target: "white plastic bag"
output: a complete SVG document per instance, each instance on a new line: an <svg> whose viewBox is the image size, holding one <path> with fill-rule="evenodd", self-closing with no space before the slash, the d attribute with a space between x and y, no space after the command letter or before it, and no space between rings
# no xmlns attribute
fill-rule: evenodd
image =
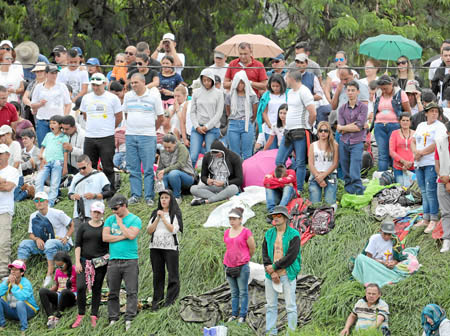
<svg viewBox="0 0 450 336"><path fill-rule="evenodd" d="M223 326L215 326L210 328L204 327L203 334L203 336L227 336L227 327Z"/></svg>
<svg viewBox="0 0 450 336"><path fill-rule="evenodd" d="M154 190L155 188L155 193L158 193L165 189L165 186L163 180L156 180L155 183Z"/></svg>

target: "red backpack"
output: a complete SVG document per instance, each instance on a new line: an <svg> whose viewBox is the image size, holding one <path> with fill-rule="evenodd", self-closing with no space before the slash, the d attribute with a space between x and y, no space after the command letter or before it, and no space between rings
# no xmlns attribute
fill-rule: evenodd
<svg viewBox="0 0 450 336"><path fill-rule="evenodd" d="M311 225L310 218L310 213L308 212L309 206L312 203L308 200L303 200L301 197L291 200L287 206L289 213L291 216L291 220L289 224L292 228L296 229L301 234L307 231L309 226Z"/></svg>

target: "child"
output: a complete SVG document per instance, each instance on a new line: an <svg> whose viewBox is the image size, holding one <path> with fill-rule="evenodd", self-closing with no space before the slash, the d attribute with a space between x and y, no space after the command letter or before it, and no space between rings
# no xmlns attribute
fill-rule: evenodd
<svg viewBox="0 0 450 336"><path fill-rule="evenodd" d="M49 329L55 328L61 316L61 312L66 308L70 308L76 304L76 294L77 290L76 283L76 269L74 264L73 266L70 256L66 253L68 252L60 251L55 254L54 259L56 270L54 279L55 283L50 289L44 288L39 289L39 294L42 305L48 317L47 325Z"/></svg>
<svg viewBox="0 0 450 336"><path fill-rule="evenodd" d="M284 131L284 130L286 123L286 117L288 108L288 104L281 104L278 110L277 122L276 126L272 126L272 130L267 142L264 147L264 150L270 149L271 146L275 138L277 139L277 148L280 146Z"/></svg>
<svg viewBox="0 0 450 336"><path fill-rule="evenodd" d="M40 169L36 181L36 191L40 192L44 190L44 186L46 179L50 176L49 206L53 207L58 194L58 189L61 181L61 177L67 174L68 153L63 148L63 143L69 142L69 137L61 132L61 126L62 116L55 115L50 118L50 126L51 132L47 133L41 145L41 149L39 157L40 161Z"/></svg>
<svg viewBox="0 0 450 336"><path fill-rule="evenodd" d="M115 153L113 158L113 162L115 167L120 170L126 171L126 146L125 137L126 127L124 122L122 122L122 125L116 128L114 136L115 140Z"/></svg>

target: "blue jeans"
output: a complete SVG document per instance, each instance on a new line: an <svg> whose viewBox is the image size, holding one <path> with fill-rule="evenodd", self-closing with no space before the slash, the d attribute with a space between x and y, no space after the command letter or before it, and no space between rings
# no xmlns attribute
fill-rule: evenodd
<svg viewBox="0 0 450 336"><path fill-rule="evenodd" d="M399 123L389 123L385 124L381 123L376 123L374 127L374 133L378 147L378 171L386 171L392 163L392 160L389 154L389 140L393 131L400 128Z"/></svg>
<svg viewBox="0 0 450 336"><path fill-rule="evenodd" d="M228 135L229 147L232 151L239 155L244 160L245 160L251 157L253 153L254 127L253 123L249 122L248 128L248 132L245 131L245 120L229 120L229 124L227 134Z"/></svg>
<svg viewBox="0 0 450 336"><path fill-rule="evenodd" d="M277 328L278 306L278 293L273 289L272 280L265 278L265 294L267 303L266 306L266 334L277 335L278 331ZM296 294L296 279L289 281L287 274L280 277L283 288L283 294L284 294L288 323L288 328L291 330L295 330L297 326L297 317Z"/></svg>
<svg viewBox="0 0 450 336"><path fill-rule="evenodd" d="M355 144L350 145L345 143L341 142L339 148L339 160L341 167L345 184L344 188L347 193L361 195L364 193L364 188L362 184L361 175L361 170L362 158L364 147L364 143L362 142Z"/></svg>
<svg viewBox="0 0 450 336"><path fill-rule="evenodd" d="M154 170L153 166L155 161L156 147L156 136L126 135L126 162L130 175L129 179L130 183L131 195L140 198L142 195L142 182L141 163L144 173L144 191L146 200L154 198Z"/></svg>
<svg viewBox="0 0 450 336"><path fill-rule="evenodd" d="M285 137L283 136L280 146L277 153L276 160L276 165L285 164L287 159L294 149L296 156L294 166L296 171L297 181L297 187L299 191L302 191L304 185L306 173L306 138L299 140L293 141L289 146L285 146Z"/></svg>
<svg viewBox="0 0 450 336"><path fill-rule="evenodd" d="M309 197L311 203L318 203L322 202L322 192L324 195L324 199L326 204L332 205L336 203L337 183L337 176L334 172L325 179L326 184L328 185L324 188L320 187L320 186L316 181L311 173L308 183Z"/></svg>
<svg viewBox="0 0 450 336"><path fill-rule="evenodd" d="M35 311L30 307L23 301L17 301L15 309L11 307L2 297L0 300L0 327L4 327L6 324L5 318L13 320L18 320L20 323L20 327L21 331L27 330L28 326L28 319L32 318L35 314Z"/></svg>
<svg viewBox="0 0 450 336"><path fill-rule="evenodd" d="M42 142L44 139L46 134L50 132L51 132L51 130L49 126L49 121L45 120L36 119L36 134L38 145L38 147L41 147Z"/></svg>
<svg viewBox="0 0 450 336"><path fill-rule="evenodd" d="M49 206L52 208L58 195L58 192L61 181L63 166L63 161L57 160L55 161L51 161L47 163L44 167L38 174L36 178L36 192L40 192L44 191L45 182L50 175L50 190L48 194L49 200Z"/></svg>
<svg viewBox="0 0 450 336"><path fill-rule="evenodd" d="M219 128L213 128L207 131L206 134L201 134L196 131L193 126L191 133L190 144L190 155L194 169L198 160L198 156L201 152L203 142L205 142L206 152L209 152L212 142L220 137L220 132Z"/></svg>
<svg viewBox="0 0 450 336"><path fill-rule="evenodd" d="M172 190L175 197L177 198L181 197L181 187L190 187L194 182L194 178L190 175L182 171L178 170L173 170L163 176L163 180L165 187Z"/></svg>
<svg viewBox="0 0 450 336"><path fill-rule="evenodd" d="M114 166L120 169L124 170L126 167L126 152L117 152L114 154L113 161Z"/></svg>
<svg viewBox="0 0 450 336"><path fill-rule="evenodd" d="M287 206L290 201L295 197L295 191L293 187L288 185L283 188L271 189L267 188L265 189L266 195L266 199L267 211L272 212L274 207L278 205Z"/></svg>
<svg viewBox="0 0 450 336"><path fill-rule="evenodd" d="M21 188L22 187L24 183L24 179L22 175L21 177L20 175L19 180L17 187L14 190L14 201L17 202L24 200L27 198L28 194L26 191L22 191Z"/></svg>
<svg viewBox="0 0 450 336"><path fill-rule="evenodd" d="M37 246L35 241L28 239L20 242L18 249L18 259L24 260L28 259L30 255L45 255L47 260L53 260L55 254L59 251L66 251L66 252L70 251L71 247L70 243L63 244L61 240L57 239L50 239L45 242L44 246L44 250L40 250Z"/></svg>
<svg viewBox="0 0 450 336"><path fill-rule="evenodd" d="M343 178L342 170L341 165L339 162L337 170L337 175L338 179L342 180ZM335 141L337 142L338 146L339 148L341 143L340 139L341 135L340 133L336 131L334 135L335 135Z"/></svg>
<svg viewBox="0 0 450 336"><path fill-rule="evenodd" d="M226 277L230 287L231 293L232 316L238 317L237 316L245 318L247 314L248 308L248 281L250 274L250 269L248 263L242 266L239 277L235 278L228 276Z"/></svg>
<svg viewBox="0 0 450 336"><path fill-rule="evenodd" d="M274 139L271 145L268 149L270 150L273 149L277 149L278 147L278 138L275 134ZM264 133L266 142L267 142L270 136L270 134L266 133Z"/></svg>
<svg viewBox="0 0 450 336"><path fill-rule="evenodd" d="M396 183L400 183L403 186L407 188L410 186L410 182L408 178L404 175L403 170L400 170L393 168L393 171ZM416 172L413 169L412 173Z"/></svg>
<svg viewBox="0 0 450 336"><path fill-rule="evenodd" d="M434 165L427 166L416 168L416 175L418 183L420 189L422 194L422 198L423 218L426 220L430 220L437 221L438 219L439 205L437 195L437 176Z"/></svg>

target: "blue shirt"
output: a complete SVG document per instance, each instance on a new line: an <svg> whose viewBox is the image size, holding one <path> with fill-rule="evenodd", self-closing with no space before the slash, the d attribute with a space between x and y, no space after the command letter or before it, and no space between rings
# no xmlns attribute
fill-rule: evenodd
<svg viewBox="0 0 450 336"><path fill-rule="evenodd" d="M182 82L183 82L183 78L177 73L171 76L167 77L162 75L162 73L159 73L159 78L160 82L159 87L163 89L166 89L173 92L176 87ZM161 94L161 99L164 101L174 98L173 96L167 96L163 94Z"/></svg>
<svg viewBox="0 0 450 336"><path fill-rule="evenodd" d="M137 236L134 240L126 239L116 242L109 243L110 259L138 259L138 249ZM141 230L142 224L141 219L137 216L131 213L129 213L126 217L122 219L123 224L126 228L135 227ZM121 229L117 223L115 215L112 215L107 218L105 222L104 227L110 227L110 234L117 236L122 235Z"/></svg>
<svg viewBox="0 0 450 336"><path fill-rule="evenodd" d="M58 161L64 161L64 152L63 143L70 141L68 136L61 132L60 134L56 135L52 132L48 132L44 138L42 145L45 149L44 153L44 157L47 162Z"/></svg>

